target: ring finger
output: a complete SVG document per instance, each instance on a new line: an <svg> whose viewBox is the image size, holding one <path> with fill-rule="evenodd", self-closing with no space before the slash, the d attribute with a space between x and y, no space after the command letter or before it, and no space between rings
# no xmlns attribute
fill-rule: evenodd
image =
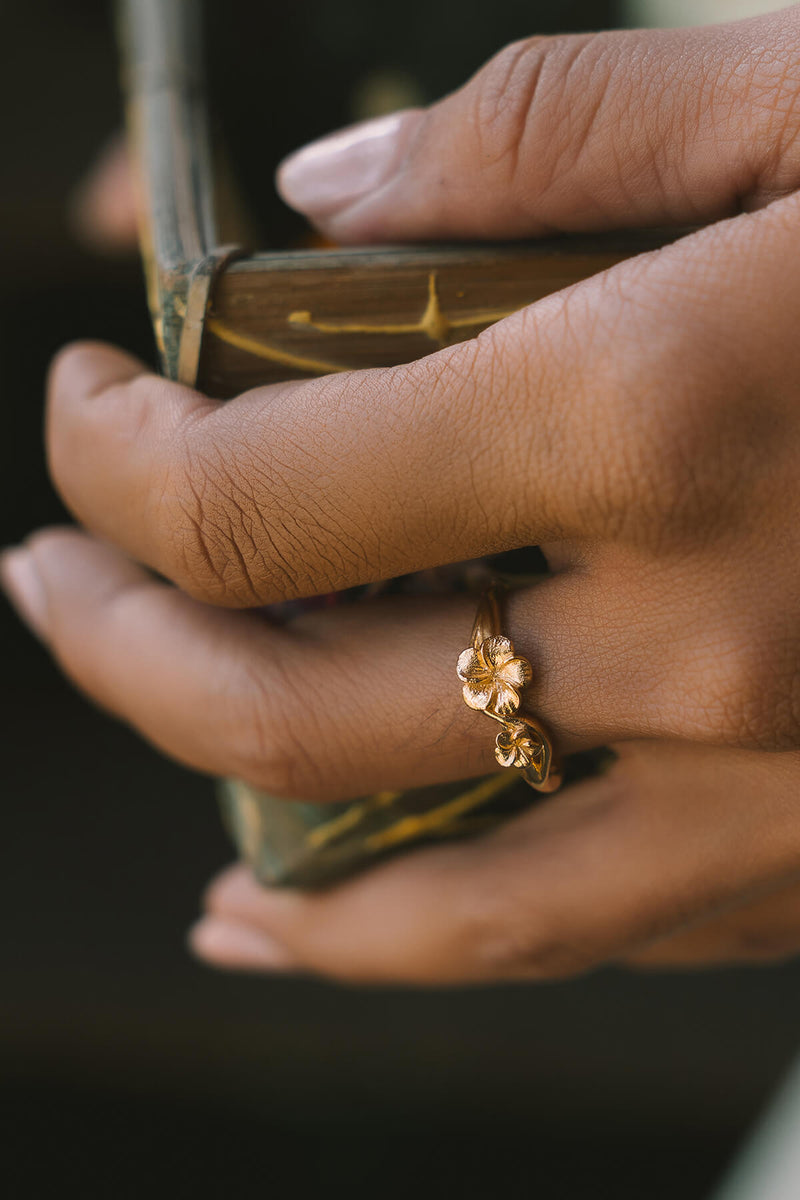
<svg viewBox="0 0 800 1200"><path fill-rule="evenodd" d="M87 692L173 756L201 770L237 776L276 794L326 800L466 778L496 770L492 729L463 703L454 664L469 640L475 602L467 597L397 597L305 614L280 627L257 613L233 612L206 606L159 581L114 549L74 529L42 532L5 558L3 574L7 588L69 674ZM664 730L663 701L652 682L653 665L635 637L609 635L599 647L594 631L605 615L591 612L586 598L604 593L565 573L515 596L508 614L508 632L516 638L515 649L533 662L534 678L525 698L551 728L564 752Z"/></svg>

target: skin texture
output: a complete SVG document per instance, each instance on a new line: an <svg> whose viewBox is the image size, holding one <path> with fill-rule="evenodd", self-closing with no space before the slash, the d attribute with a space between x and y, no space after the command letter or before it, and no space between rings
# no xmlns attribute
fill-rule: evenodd
<svg viewBox="0 0 800 1200"><path fill-rule="evenodd" d="M566 752L610 742L620 757L608 775L564 792L481 840L420 850L318 895L264 891L238 866L211 885L191 945L216 966L319 972L342 980L441 983L558 978L613 960L649 967L771 960L800 949L800 501L800 343L795 332L800 290L800 8L769 17L714 29L535 40L508 48L453 97L385 124L390 142L365 128L288 160L279 176L284 195L339 241L512 236L666 223L710 223L700 231L530 307L469 342L404 366L254 390L223 405L150 375L124 352L91 343L67 348L55 361L48 386L47 446L54 482L84 529L41 531L3 558L3 581L20 610L77 685L173 756L201 770L232 774L284 795L326 800L473 775L493 768L491 737L462 702L454 664L468 640L473 610L463 599L377 601L366 609L317 611L280 628L246 609L530 544L542 544L555 572L546 583L517 593L508 607L507 630L535 670L528 700Z"/></svg>

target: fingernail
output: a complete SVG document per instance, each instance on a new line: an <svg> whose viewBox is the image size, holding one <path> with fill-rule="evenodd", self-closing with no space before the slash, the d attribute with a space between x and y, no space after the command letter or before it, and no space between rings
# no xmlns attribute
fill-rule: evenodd
<svg viewBox="0 0 800 1200"><path fill-rule="evenodd" d="M9 598L20 616L37 636L45 641L47 635L48 619L48 608L46 592L30 551L25 548L15 548L4 552L0 558L0 581Z"/></svg>
<svg viewBox="0 0 800 1200"><path fill-rule="evenodd" d="M287 203L312 218L328 217L340 211L387 182L402 164L410 137L423 115L417 109L404 111L365 122L311 143L284 161L278 171L278 186Z"/></svg>
<svg viewBox="0 0 800 1200"><path fill-rule="evenodd" d="M254 927L235 923L214 917L202 917L189 931L188 940L189 948L201 958L223 967L272 971L289 970L295 963L286 948L267 934Z"/></svg>

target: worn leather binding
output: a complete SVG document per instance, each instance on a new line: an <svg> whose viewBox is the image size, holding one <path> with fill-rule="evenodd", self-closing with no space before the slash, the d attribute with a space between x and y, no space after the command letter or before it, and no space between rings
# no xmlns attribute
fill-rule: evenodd
<svg viewBox="0 0 800 1200"><path fill-rule="evenodd" d="M201 7L196 0L120 0L118 12L129 135L136 166L142 246L149 304L164 375L222 399L259 384L408 361L470 337L519 308L676 236L646 233L549 239L529 244L428 246L265 253L218 245L204 88L200 28ZM275 798L233 779L220 784L224 816L239 849L265 883L317 886L389 853L421 841L476 832L536 799L511 773L446 786L358 798L350 803L325 806ZM460 582L483 585L486 575L474 566ZM454 673L453 704L462 703Z"/></svg>

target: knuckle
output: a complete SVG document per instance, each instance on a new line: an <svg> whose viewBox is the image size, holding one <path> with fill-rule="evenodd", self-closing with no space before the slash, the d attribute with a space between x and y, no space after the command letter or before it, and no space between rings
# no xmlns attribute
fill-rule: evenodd
<svg viewBox="0 0 800 1200"><path fill-rule="evenodd" d="M753 437L752 400L734 364L709 371L707 345L717 337L706 296L696 280L683 280L670 247L612 269L586 289L577 289L569 299L569 321L577 328L590 331L591 347L584 351L577 411L588 428L593 453L577 496L586 496L595 508L591 515L596 526L599 515L605 535L665 548L712 537L742 504L742 463L763 466L763 443ZM706 243L697 253L708 254Z"/></svg>
<svg viewBox="0 0 800 1200"><path fill-rule="evenodd" d="M492 937L485 937L479 948L479 959L483 973L490 977L535 980L563 980L576 977L591 969L595 964L592 956L568 938L560 936L558 930L552 927L528 927L524 928L494 929Z"/></svg>
<svg viewBox="0 0 800 1200"><path fill-rule="evenodd" d="M267 669L261 668L251 663L245 664L234 695L228 704L222 737L226 746L229 773L274 796L291 800L310 800L327 799L325 773L319 753L320 741L313 716L298 704L290 670L274 655Z"/></svg>
<svg viewBox="0 0 800 1200"><path fill-rule="evenodd" d="M404 571L410 556L419 562L423 556L430 563L446 561L453 551L453 520L462 520L464 492L469 515L463 526L461 549L469 557L480 553L482 547L506 532L496 500L508 472L503 470L502 438L484 436L489 413L505 426L508 421L507 402L498 397L498 372L508 373L498 346L483 336L444 349L409 365L391 369L391 386L403 392L404 400L401 420L392 432L392 442L399 443L405 429L412 427L416 433L402 455L383 459L375 476L374 492L386 511L397 510L380 542L378 525L370 531L369 540L380 556L375 568L391 576ZM425 479L425 487L409 494L408 477ZM431 447L436 446L436 475L431 477ZM401 510L397 509L397 494L407 496ZM492 495L487 495L486 481L491 479Z"/></svg>
<svg viewBox="0 0 800 1200"><path fill-rule="evenodd" d="M639 352L629 355L616 396L617 411L609 435L624 429L624 436L617 439L616 452L609 447L608 460L614 466L607 471L606 488L610 511L626 521L633 520L644 533L666 532L665 525L673 530L681 525L685 517L695 518L695 496L693 464L700 431L695 406L688 402L683 378L674 365L678 359L671 346L664 348L662 356L648 356L649 361L643 362ZM665 377L657 357L672 363L670 372ZM669 398L660 380L670 378Z"/></svg>
<svg viewBox="0 0 800 1200"><path fill-rule="evenodd" d="M236 506L225 489L221 489L218 480L213 482L205 467L192 467L183 472L180 483L173 493L175 497L168 523L169 542L167 555L170 566L169 573L186 592L203 601L223 605L250 605L257 602L258 596L247 558L240 545L242 531L242 513L236 514Z"/></svg>
<svg viewBox="0 0 800 1200"><path fill-rule="evenodd" d="M507 179L530 183L531 170L535 170L538 189L542 190L563 165L563 155L579 153L591 122L576 123L576 112L585 98L585 89L575 87L575 69L588 47L601 47L602 37L595 35L563 35L554 37L535 37L512 43L491 59L476 77L473 86L473 121L479 142L480 160L484 167L499 169ZM525 153L536 149L532 157ZM589 56L596 63L598 55Z"/></svg>
<svg viewBox="0 0 800 1200"><path fill-rule="evenodd" d="M184 445L180 461L168 467L162 487L151 490L154 498L153 524L164 532L166 573L191 595L208 603L233 607L245 607L298 594L298 577L278 538L270 537L270 530L255 492L264 472L237 459L235 470L229 466L223 445L196 452Z"/></svg>
<svg viewBox="0 0 800 1200"><path fill-rule="evenodd" d="M474 95L475 126L481 141L481 162L490 167L509 158L515 159L525 135L552 43L542 38L531 38L507 46L488 63L476 77Z"/></svg>
<svg viewBox="0 0 800 1200"><path fill-rule="evenodd" d="M460 960L471 962L477 977L491 979L565 979L579 975L595 965L595 954L590 946L581 944L567 916L546 905L537 906L535 912L523 892L526 880L520 880L519 895L510 883L514 873L495 869L490 880L484 879L480 884L473 875L454 925Z"/></svg>
<svg viewBox="0 0 800 1200"><path fill-rule="evenodd" d="M759 963L775 963L794 957L800 947L800 929L788 927L783 922L779 925L767 927L746 925L735 931L726 958L741 961Z"/></svg>
<svg viewBox="0 0 800 1200"><path fill-rule="evenodd" d="M544 527L551 537L568 536L582 520L575 512L576 497L583 496L587 463L584 455L576 451L576 413L583 405L583 373L570 355L572 327L569 314L572 301L552 296L546 307L532 306L480 334L475 343L478 354L473 377L479 386L471 410L471 427L465 431L464 443L474 482L483 490L485 507L493 520L493 535L537 542ZM586 405L586 420L580 419L580 444L594 442L594 429L589 427L593 409ZM470 405L464 404L460 411L470 415ZM544 397L557 397L557 402L545 403ZM526 410L533 410L535 419L526 418Z"/></svg>
<svg viewBox="0 0 800 1200"><path fill-rule="evenodd" d="M341 383L337 388L313 446L309 445L307 414L299 409L285 413L280 440L265 440L262 410L242 414L185 439L162 487L153 489L157 511L153 518L163 532L165 520L169 573L186 591L208 602L236 607L276 602L337 590L355 581L374 578L384 564L368 560L367 541L377 542L373 508L365 491L361 497L358 452L364 455L365 477L372 480L370 450L352 446L352 429L341 404ZM320 409L327 405L326 389L335 385L315 382L313 400ZM379 578L398 573L387 570Z"/></svg>
<svg viewBox="0 0 800 1200"><path fill-rule="evenodd" d="M609 127L606 153L619 159L640 153L641 142L614 136L622 116L633 125L642 109L657 100L669 136L662 146L648 146L648 155L656 157L665 173L674 172L682 154L686 159L703 126L711 124L719 137L740 144L739 188L747 207L757 207L796 189L800 180L800 55L797 50L798 14L792 10L763 20L758 43L728 41L694 50L691 44L668 65L652 53L653 41L635 34L597 34L531 38L507 46L478 73L473 84L474 116L484 165L502 167L509 176L523 175L526 143L537 148L532 161L539 193L563 177L581 161L598 127Z"/></svg>
<svg viewBox="0 0 800 1200"><path fill-rule="evenodd" d="M753 629L744 624L725 628L696 660L695 669L686 673L682 690L683 695L681 724L684 732L719 744L753 750L788 751L800 747L800 674L797 669L799 647L796 635L783 636L766 628Z"/></svg>
<svg viewBox="0 0 800 1200"><path fill-rule="evenodd" d="M800 181L800 56L797 49L798 13L793 10L779 17L759 47L748 46L740 55L738 63L726 64L726 84L731 94L730 121L741 140L746 133L750 148L749 159L753 169L751 178L744 190L748 207L758 207L795 189Z"/></svg>
<svg viewBox="0 0 800 1200"><path fill-rule="evenodd" d="M681 392L689 389L679 369L681 332L661 329L653 336L641 263L631 262L567 293L522 314L526 344L535 350L526 356L527 379L521 381L525 394L559 396L559 405L550 405L546 421L527 431L525 484L536 484L542 465L555 464L560 485L556 491L566 529L591 530L609 539L645 541L662 536L664 525L678 526L687 514L693 515L692 458L699 433L696 427L696 404L682 400ZM545 478L537 503L537 513L553 483Z"/></svg>

